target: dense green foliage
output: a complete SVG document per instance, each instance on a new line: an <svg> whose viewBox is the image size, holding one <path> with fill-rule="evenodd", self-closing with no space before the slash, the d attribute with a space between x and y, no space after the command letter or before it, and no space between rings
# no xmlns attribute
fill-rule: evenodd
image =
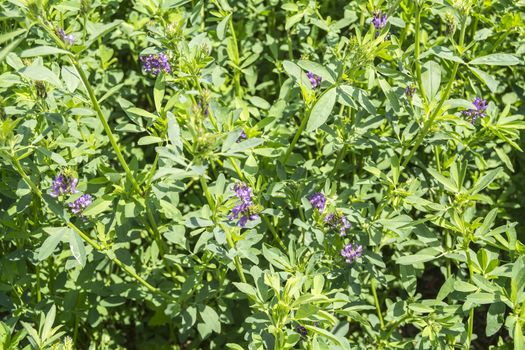
<svg viewBox="0 0 525 350"><path fill-rule="evenodd" d="M525 350L525 187L523 145L525 21L525 1L443 0L97 0L2 0L0 8L0 349L512 349Z"/></svg>

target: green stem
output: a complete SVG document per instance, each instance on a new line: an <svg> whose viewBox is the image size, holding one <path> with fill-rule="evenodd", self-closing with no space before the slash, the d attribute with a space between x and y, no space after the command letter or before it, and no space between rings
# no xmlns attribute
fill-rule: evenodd
<svg viewBox="0 0 525 350"><path fill-rule="evenodd" d="M14 165L18 172L22 177L27 184L29 185L32 190L38 197L42 198L42 194L40 190L33 182L25 172L22 167L19 161L16 157L17 156L13 156L12 159Z"/></svg>
<svg viewBox="0 0 525 350"><path fill-rule="evenodd" d="M215 210L216 206L214 200L211 195L208 188L206 181L204 177L200 177L200 182L205 195L207 201L213 213L212 218L213 221L216 222L215 217ZM239 257L235 255L234 259L234 263L239 277L242 282L246 283L246 279L243 271L241 261ZM223 225L220 223L217 224L221 227L225 234L227 242L231 250L235 248L235 246L230 231Z"/></svg>
<svg viewBox="0 0 525 350"><path fill-rule="evenodd" d="M287 149L287 150L283 158L283 164L286 165L286 163L299 138L304 130L306 126L309 119L311 113L311 109L305 113L305 114L302 119L301 123L298 130L296 132L292 141Z"/></svg>
<svg viewBox="0 0 525 350"><path fill-rule="evenodd" d="M160 256L163 257L164 255L165 247L159 232L157 224L150 207L147 202L145 204L145 208L149 224L153 231L154 240L155 240L158 247Z"/></svg>
<svg viewBox="0 0 525 350"><path fill-rule="evenodd" d="M101 246L71 222L67 222L67 226L74 230L84 241L90 245L96 250L103 254L112 261L120 267L127 273L150 291L163 296L169 299L174 299L173 297L153 286L137 274L133 269L122 262L115 256L109 256L104 247ZM42 193L29 177L27 175L17 159L13 156L13 162L16 168L20 175L38 197L43 200Z"/></svg>
<svg viewBox="0 0 525 350"><path fill-rule="evenodd" d="M377 296L376 287L376 282L374 278L372 278L370 283L372 292L373 295L376 308L381 327L381 329L384 329L384 322L380 306L379 301Z"/></svg>
<svg viewBox="0 0 525 350"><path fill-rule="evenodd" d="M348 143L345 143L339 152L336 161L332 170L331 173L330 177L333 177L336 173L339 167L347 152L348 147Z"/></svg>
<svg viewBox="0 0 525 350"><path fill-rule="evenodd" d="M247 281L242 268L242 264L240 258L237 256L234 257L234 262L236 269L237 272L240 279L243 283L246 283ZM235 244L231 236L231 233L224 225L220 224L220 226L223 230L225 233L228 245L229 245L230 249L235 249Z"/></svg>
<svg viewBox="0 0 525 350"><path fill-rule="evenodd" d="M474 321L474 307L472 307L469 312L468 327L467 340L465 346L466 350L470 349L470 345L472 340ZM469 279L471 283L475 283L473 281L473 273L472 262L470 257L469 250L468 245L469 247L468 240L465 246L465 254L466 254L469 273Z"/></svg>
<svg viewBox="0 0 525 350"><path fill-rule="evenodd" d="M448 98L450 94L458 69L460 63L455 61L453 68L452 73L445 89L444 93L440 99L439 103L425 123L423 128L419 134L414 145L409 154L402 163L403 167L406 167L424 139L426 135L430 129L435 119L439 114L444 103ZM466 19L464 19L462 25L460 37L459 47L462 48L464 43L466 24Z"/></svg>
<svg viewBox="0 0 525 350"><path fill-rule="evenodd" d="M286 247L283 242L278 235L278 234L268 218L266 216L262 215L261 216L261 217L272 233L275 240L284 251L286 251Z"/></svg>
<svg viewBox="0 0 525 350"><path fill-rule="evenodd" d="M414 55L415 55L414 59L415 61L416 73L418 88L421 94L423 102L426 101L426 94L422 82L421 72L420 53L420 41L421 19L421 11L422 5L416 2L416 12L415 35L415 51Z"/></svg>
<svg viewBox="0 0 525 350"><path fill-rule="evenodd" d="M233 14L232 14L229 19L229 26L233 42L234 49L235 53L235 60L234 65L235 63L234 72L234 79L236 91L236 96L238 97L242 97L242 92L240 83L239 58L239 54L237 38L234 26L233 25Z"/></svg>
<svg viewBox="0 0 525 350"><path fill-rule="evenodd" d="M92 104L99 119L102 124L107 135L114 150L121 165L125 172L128 179L131 183L134 188L139 194L144 195L138 183L135 179L124 157L108 123L101 109L92 87L84 71L81 66L77 61L70 57L71 62L75 67L78 72L83 83L87 91Z"/></svg>

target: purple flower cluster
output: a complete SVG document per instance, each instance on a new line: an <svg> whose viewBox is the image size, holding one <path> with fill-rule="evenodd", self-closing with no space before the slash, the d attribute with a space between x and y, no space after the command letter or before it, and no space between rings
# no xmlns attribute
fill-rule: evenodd
<svg viewBox="0 0 525 350"><path fill-rule="evenodd" d="M321 77L311 72L307 72L307 74L306 74L313 88L315 89L321 85L322 79Z"/></svg>
<svg viewBox="0 0 525 350"><path fill-rule="evenodd" d="M239 143L243 140L246 140L247 138L247 136L244 130L245 129L242 129L240 134L237 140L235 141L238 143Z"/></svg>
<svg viewBox="0 0 525 350"><path fill-rule="evenodd" d="M319 192L312 194L309 199L310 203L312 207L317 209L319 213L322 213L326 206L326 198L324 194L320 192Z"/></svg>
<svg viewBox="0 0 525 350"><path fill-rule="evenodd" d="M93 200L91 195L87 194L84 194L81 196L73 202L68 204L74 214L80 214L82 217L82 213L85 208L92 204Z"/></svg>
<svg viewBox="0 0 525 350"><path fill-rule="evenodd" d="M412 86L407 86L405 89L405 94L407 98L412 98L416 90L416 88Z"/></svg>
<svg viewBox="0 0 525 350"><path fill-rule="evenodd" d="M296 332L302 336L300 337L306 337L308 333L307 329L304 326L298 325L296 327Z"/></svg>
<svg viewBox="0 0 525 350"><path fill-rule="evenodd" d="M74 36L70 34L68 35L65 33L64 29L58 27L57 29L56 27L56 31L58 35L62 40L64 42L67 44L72 45L75 41L75 40Z"/></svg>
<svg viewBox="0 0 525 350"><path fill-rule="evenodd" d="M351 227L351 224L345 216L338 213L337 214L331 213L327 215L326 215L324 219L325 224L329 227L335 230L339 230L339 233L341 237L342 237L346 236L347 232Z"/></svg>
<svg viewBox="0 0 525 350"><path fill-rule="evenodd" d="M67 193L72 194L78 193L76 186L79 180L71 176L65 175L61 173L55 177L52 183L51 188L51 196L55 198L59 196Z"/></svg>
<svg viewBox="0 0 525 350"><path fill-rule="evenodd" d="M474 124L477 120L477 118L482 118L486 115L485 112L487 108L487 101L479 97L476 97L473 102L475 109L469 109L462 112L463 115L471 118L471 123Z"/></svg>
<svg viewBox="0 0 525 350"><path fill-rule="evenodd" d="M228 219L233 220L239 217L238 226L244 227L248 221L256 220L259 216L254 210L252 195L252 189L244 183L239 183L234 185L235 194L240 201L240 203L233 208L231 214Z"/></svg>
<svg viewBox="0 0 525 350"><path fill-rule="evenodd" d="M140 59L143 64L143 67L146 72L156 75L163 71L167 73L171 73L171 67L168 60L168 56L162 52L158 54L153 54L142 56L140 56Z"/></svg>
<svg viewBox="0 0 525 350"><path fill-rule="evenodd" d="M56 198L68 194L72 195L80 192L76 188L78 183L78 179L68 174L60 173L54 179L51 185L51 191L50 195ZM82 218L82 213L85 208L92 204L93 200L92 196L88 194L83 194L73 202L68 204L69 207L74 214L79 214Z"/></svg>
<svg viewBox="0 0 525 350"><path fill-rule="evenodd" d="M387 23L388 17L385 13L384 15L380 10L378 11L374 11L373 16L371 22L374 26L376 30L376 37L380 35L380 30L384 28L385 27Z"/></svg>
<svg viewBox="0 0 525 350"><path fill-rule="evenodd" d="M357 245L359 244L352 245L351 243L346 245L345 245L343 249L341 251L341 256L345 259L347 263L351 263L361 256L363 252L363 248L362 245Z"/></svg>

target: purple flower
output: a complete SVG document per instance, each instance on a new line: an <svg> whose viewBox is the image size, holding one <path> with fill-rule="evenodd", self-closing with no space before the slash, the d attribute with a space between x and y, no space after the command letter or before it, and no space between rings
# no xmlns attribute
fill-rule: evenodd
<svg viewBox="0 0 525 350"><path fill-rule="evenodd" d="M320 192L317 192L310 196L309 200L312 207L317 209L319 213L322 213L325 208L326 204L326 198L324 194Z"/></svg>
<svg viewBox="0 0 525 350"><path fill-rule="evenodd" d="M239 143L243 140L247 139L247 136L244 130L245 129L242 129L240 134L237 140L235 141L238 143Z"/></svg>
<svg viewBox="0 0 525 350"><path fill-rule="evenodd" d="M320 86L322 79L321 77L311 72L307 72L307 74L306 74L311 84L314 89Z"/></svg>
<svg viewBox="0 0 525 350"><path fill-rule="evenodd" d="M416 88L411 86L407 86L405 89L405 94L407 98L412 98L416 90Z"/></svg>
<svg viewBox="0 0 525 350"><path fill-rule="evenodd" d="M487 101L479 97L476 97L473 102L475 109L471 109L465 110L461 113L465 116L467 116L471 118L471 122L473 125L477 121L477 117L482 118L486 115L485 112L487 108Z"/></svg>
<svg viewBox="0 0 525 350"><path fill-rule="evenodd" d="M347 230L351 228L351 224L345 216L340 214L340 213L335 214L333 213L329 213L329 214L325 216L324 221L327 226L332 229L337 230L338 230L341 237L346 236L347 232Z"/></svg>
<svg viewBox="0 0 525 350"><path fill-rule="evenodd" d="M66 43L66 44L73 45L73 44L75 40L74 36L70 34L68 36L65 32L64 29L58 27L57 26L56 31L58 35L62 40L62 41Z"/></svg>
<svg viewBox="0 0 525 350"><path fill-rule="evenodd" d="M88 194L84 194L77 199L73 202L68 204L71 210L74 214L80 214L81 217L82 215L82 211L90 205L91 205L93 201L92 196Z"/></svg>
<svg viewBox="0 0 525 350"><path fill-rule="evenodd" d="M340 219L340 226L339 228L341 237L346 236L346 231L351 228L351 224L345 216L342 216Z"/></svg>
<svg viewBox="0 0 525 350"><path fill-rule="evenodd" d="M351 243L344 246L344 249L341 250L341 254L344 259L345 257L345 259L347 263L351 263L361 256L363 251L363 249L362 245L357 245L357 243L354 247Z"/></svg>
<svg viewBox="0 0 525 350"><path fill-rule="evenodd" d="M380 10L378 11L374 11L373 16L371 22L374 26L376 30L376 37L380 35L380 30L384 28L385 27L387 23L388 17L385 13L384 15Z"/></svg>
<svg viewBox="0 0 525 350"><path fill-rule="evenodd" d="M302 338L303 337L306 337L308 333L306 328L304 326L298 325L296 327L296 332L300 334Z"/></svg>
<svg viewBox="0 0 525 350"><path fill-rule="evenodd" d="M251 204L252 200L251 195L253 190L248 186L244 183L238 183L234 185L234 189L236 196L240 199L242 203Z"/></svg>
<svg viewBox="0 0 525 350"><path fill-rule="evenodd" d="M144 56L140 56L140 59L143 64L144 70L149 73L156 75L163 71L167 73L171 73L171 68L168 60L168 56L162 52L158 54L152 54Z"/></svg>
<svg viewBox="0 0 525 350"><path fill-rule="evenodd" d="M59 173L55 178L52 183L51 188L51 196L55 198L61 195L68 193L73 194L78 193L76 186L78 182L78 179Z"/></svg>
<svg viewBox="0 0 525 350"><path fill-rule="evenodd" d="M337 226L337 218L335 214L331 213L329 213L329 214L325 216L324 221L329 227L333 228Z"/></svg>
<svg viewBox="0 0 525 350"><path fill-rule="evenodd" d="M232 220L239 218L238 226L245 227L246 223L250 220L251 221L258 219L259 215L255 211L252 198L252 189L244 183L236 183L234 187L235 194L240 201L240 203L233 208L231 214L227 217Z"/></svg>

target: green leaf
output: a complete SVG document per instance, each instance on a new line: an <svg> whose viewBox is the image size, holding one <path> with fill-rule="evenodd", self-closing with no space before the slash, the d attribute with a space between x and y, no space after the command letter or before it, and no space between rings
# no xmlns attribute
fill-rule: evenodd
<svg viewBox="0 0 525 350"><path fill-rule="evenodd" d="M450 293L454 291L455 278L454 276L450 276L441 287L436 298L436 300L441 301L443 301Z"/></svg>
<svg viewBox="0 0 525 350"><path fill-rule="evenodd" d="M174 147L180 152L182 151L183 146L180 133L180 129L179 125L174 116L173 113L169 112L167 113L168 125L168 136L169 140Z"/></svg>
<svg viewBox="0 0 525 350"><path fill-rule="evenodd" d="M47 238L39 249L37 259L41 261L47 259L53 252L59 243L67 237L67 235L71 234L71 229L68 227L49 227L42 229L49 234L49 237Z"/></svg>
<svg viewBox="0 0 525 350"><path fill-rule="evenodd" d="M112 202L112 200L109 200L104 197L102 197L97 199L83 211L83 215L92 217L111 208Z"/></svg>
<svg viewBox="0 0 525 350"><path fill-rule="evenodd" d="M431 168L428 168L427 171L439 182L449 191L455 193L459 192L459 190L457 186L448 178L439 173L435 170Z"/></svg>
<svg viewBox="0 0 525 350"><path fill-rule="evenodd" d="M497 333L503 324L506 308L505 304L501 302L495 302L497 303L491 304L487 312L485 334L490 337Z"/></svg>
<svg viewBox="0 0 525 350"><path fill-rule="evenodd" d="M401 265L409 265L419 263L421 263L433 260L437 257L436 256L428 254L417 254L415 255L411 255L403 256L397 259L397 263Z"/></svg>
<svg viewBox="0 0 525 350"><path fill-rule="evenodd" d="M502 171L502 168L498 168L490 171L478 180L471 190L471 194L475 194L479 192L485 188L493 182L499 175Z"/></svg>
<svg viewBox="0 0 525 350"><path fill-rule="evenodd" d="M25 40L25 36L20 36L20 37L10 43L3 48L0 52L0 64L5 59L7 55L13 51L13 50L19 46L21 42Z"/></svg>
<svg viewBox="0 0 525 350"><path fill-rule="evenodd" d="M351 101L355 101L365 109L369 114L374 115L376 114L376 109L368 97L366 91L349 85L340 85L339 90L346 94L347 98Z"/></svg>
<svg viewBox="0 0 525 350"><path fill-rule="evenodd" d="M28 49L24 51L20 54L20 57L24 58L29 57L33 57L51 55L59 54L64 55L72 55L70 52L56 47L48 46L40 46L34 48Z"/></svg>
<svg viewBox="0 0 525 350"><path fill-rule="evenodd" d="M86 263L86 253L84 243L82 239L77 233L72 230L71 230L69 236L68 234L68 239L72 255L81 266L84 267Z"/></svg>
<svg viewBox="0 0 525 350"><path fill-rule="evenodd" d="M165 91L165 83L164 74L162 71L157 77L155 82L154 89L154 101L156 109L156 111L160 114L162 110L162 101L164 97Z"/></svg>
<svg viewBox="0 0 525 350"><path fill-rule="evenodd" d="M185 247L186 238L185 237L185 227L181 225L176 225L172 227L170 231L164 233L163 236L170 242L178 245L182 247Z"/></svg>
<svg viewBox="0 0 525 350"><path fill-rule="evenodd" d="M389 83L385 80L380 78L378 78L378 82L389 103L392 108L396 113L400 111L401 108L399 102L399 98L394 92L392 88Z"/></svg>
<svg viewBox="0 0 525 350"><path fill-rule="evenodd" d="M162 138L153 136L144 136L138 140L138 145L147 145L164 142L164 140Z"/></svg>
<svg viewBox="0 0 525 350"><path fill-rule="evenodd" d="M58 77L51 70L46 67L36 64L31 65L20 70L20 74L31 80L36 81L45 81L59 88L62 84Z"/></svg>
<svg viewBox="0 0 525 350"><path fill-rule="evenodd" d="M494 293L490 293L480 292L467 295L466 301L476 304L490 304L496 302L497 300Z"/></svg>
<svg viewBox="0 0 525 350"><path fill-rule="evenodd" d="M214 309L209 306L205 305L204 310L200 312L200 315L203 320L208 327L214 331L214 332L219 333L221 332L221 326L219 317L217 313Z"/></svg>
<svg viewBox="0 0 525 350"><path fill-rule="evenodd" d="M283 63L283 68L287 74L299 84L299 85L304 86L311 88L311 84L306 75L302 70L296 63L286 60Z"/></svg>
<svg viewBox="0 0 525 350"><path fill-rule="evenodd" d="M288 258L278 249L265 244L263 246L263 255L272 265L281 270L291 269L291 265Z"/></svg>
<svg viewBox="0 0 525 350"><path fill-rule="evenodd" d="M46 156L52 160L59 165L64 167L67 166L67 162L66 161L62 156L47 149L43 147L38 147L37 150L40 153Z"/></svg>
<svg viewBox="0 0 525 350"><path fill-rule="evenodd" d="M309 325L304 325L305 328L309 331L320 335L328 339L336 344L340 346L343 346L343 344L339 338L334 335L330 332L321 328Z"/></svg>
<svg viewBox="0 0 525 350"><path fill-rule="evenodd" d="M90 27L88 27L91 35L89 39L79 53L82 52L87 49L101 37L108 33L112 31L122 23L122 20L117 20L111 23L100 25L102 24L96 24L94 29L92 23Z"/></svg>
<svg viewBox="0 0 525 350"><path fill-rule="evenodd" d="M258 138L250 138L246 140L238 143L233 143L232 147L228 150L228 153L238 153L251 149L260 145L264 143L264 139Z"/></svg>
<svg viewBox="0 0 525 350"><path fill-rule="evenodd" d="M41 335L42 333L42 338L45 339L49 338L51 336L51 332L56 315L56 306L53 304L47 314L45 318L45 321L43 325Z"/></svg>
<svg viewBox="0 0 525 350"><path fill-rule="evenodd" d="M480 80L488 87L490 91L494 93L497 89L499 82L491 75L475 67L470 67L469 65L469 68L479 80Z"/></svg>
<svg viewBox="0 0 525 350"><path fill-rule="evenodd" d="M312 108L308 122L306 127L306 131L310 132L315 130L324 124L327 120L330 115L335 104L337 95L335 88L331 88L324 92L321 96L316 102Z"/></svg>
<svg viewBox="0 0 525 350"><path fill-rule="evenodd" d="M223 18L219 23L217 26L217 31L216 29L218 39L222 41L225 37L226 27L231 16L231 14L229 14Z"/></svg>
<svg viewBox="0 0 525 350"><path fill-rule="evenodd" d="M461 58L455 55L453 51L446 47L440 46L435 46L437 47L433 47L428 51L435 55L441 58L451 61L461 63L465 63Z"/></svg>
<svg viewBox="0 0 525 350"><path fill-rule="evenodd" d="M497 54L492 54L476 58L468 63L474 65L483 65L504 66L508 66L521 64L521 60L515 56L510 54L502 53L495 53Z"/></svg>
<svg viewBox="0 0 525 350"><path fill-rule="evenodd" d="M525 337L523 333L521 321L519 318L517 318L514 329L514 350L525 350Z"/></svg>
<svg viewBox="0 0 525 350"><path fill-rule="evenodd" d="M258 298L257 297L257 290L253 286L246 283L237 282L233 282L234 285L243 293L254 299Z"/></svg>
<svg viewBox="0 0 525 350"><path fill-rule="evenodd" d="M62 78L64 81L68 90L68 91L73 92L77 89L81 81L81 80L76 70L73 66L62 66L61 71ZM102 103L102 99L98 101Z"/></svg>
<svg viewBox="0 0 525 350"><path fill-rule="evenodd" d="M335 79L336 77L323 65L319 63L305 60L298 60L297 65L307 72L311 72L319 76L321 76L323 81L327 81L331 83L335 83Z"/></svg>
<svg viewBox="0 0 525 350"><path fill-rule="evenodd" d="M498 210L499 209L495 208L488 213L483 222L481 226L475 231L474 236L479 238L484 236L488 233L494 222L497 215Z"/></svg>
<svg viewBox="0 0 525 350"><path fill-rule="evenodd" d="M427 100L431 101L435 98L440 88L441 80L441 68L439 64L433 61L428 61L423 67L424 70L422 74L422 81L424 90L426 94Z"/></svg>
<svg viewBox="0 0 525 350"><path fill-rule="evenodd" d="M26 32L27 30L23 28L10 32L5 33L1 35L0 36L0 44L1 44L17 37L21 37L21 34Z"/></svg>

